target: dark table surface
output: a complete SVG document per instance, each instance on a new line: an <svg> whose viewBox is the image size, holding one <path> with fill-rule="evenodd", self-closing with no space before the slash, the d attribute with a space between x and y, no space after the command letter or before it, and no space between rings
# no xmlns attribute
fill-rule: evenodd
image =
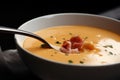
<svg viewBox="0 0 120 80"><path fill-rule="evenodd" d="M117 7L120 6L120 2L116 0L109 0L109 2L105 2L100 0L93 1L89 0L83 0L78 2L72 1L72 0L68 2L66 1L51 1L35 2L31 0L25 2L20 2L16 0L16 2L15 3L8 1L10 2L6 2L0 3L0 26L4 26L8 27L17 28L22 24L27 21L33 18L34 18L45 15L59 13L65 13L69 12L80 13L100 14L104 12L108 11ZM0 80L19 80L23 79L36 80L42 80L36 77L33 73L29 71L25 74L18 74L13 73L5 66L0 69ZM8 49L16 49L14 38L14 35L8 34L0 34L0 45L3 51L4 51ZM114 77L114 80L118 80L117 78L119 78L120 79L119 77L116 77L116 79Z"/></svg>

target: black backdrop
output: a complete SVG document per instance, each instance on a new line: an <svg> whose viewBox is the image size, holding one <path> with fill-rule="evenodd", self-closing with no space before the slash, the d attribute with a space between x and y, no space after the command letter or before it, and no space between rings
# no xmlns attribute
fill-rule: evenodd
<svg viewBox="0 0 120 80"><path fill-rule="evenodd" d="M103 12L114 8L118 6L119 6L120 3L119 0L106 0L108 1L102 0L78 0L80 1L74 0L63 0L65 1L59 0L55 0L57 1L52 0L46 1L48 0L40 0L39 2L34 0L25 1L21 2L23 1L13 1L9 0L9 1L0 2L0 26L5 26L9 27L18 28L20 25L29 20L36 17L45 15L49 14L60 13L71 12L84 13L99 14ZM0 41L0 45L1 45L3 50L5 50L11 48L15 48L15 44L14 42L13 35L7 35L9 34L5 35L1 34L0 35L3 38Z"/></svg>
<svg viewBox="0 0 120 80"><path fill-rule="evenodd" d="M99 14L108 10L110 10L118 6L120 6L120 4L119 0L95 0L78 0L80 1L74 0L65 0L63 1L59 0L53 1L55 0L44 1L46 0L39 0L39 2L34 0L24 1L13 1L9 0L9 1L0 2L0 26L4 26L8 27L17 28L22 24L27 21L33 18L40 16L47 15L47 14L62 13L71 12L82 13ZM13 49L17 48L15 46L14 38L14 35L8 34L0 34L0 45L3 51L9 49L13 48ZM13 79L15 80L19 78L12 78L16 75L14 75L10 73L6 70L4 75L3 73L2 76L0 72L1 77L7 77L3 79L7 80ZM25 77L24 75L24 77L30 80L36 79L37 80L37 78L33 76L32 78L31 74ZM30 78L27 77L30 76ZM8 72L7 74L5 73ZM25 78L20 78L23 79Z"/></svg>
<svg viewBox="0 0 120 80"><path fill-rule="evenodd" d="M80 1L74 0L63 0L65 1L58 0L54 1L48 0L50 1L41 0L38 2L34 0L31 0L22 2L15 0L17 1L9 2L11 1L7 2L9 1L0 2L0 25L2 25L6 26L13 27L17 28L18 27L23 23L28 20L39 16L50 14L56 13L69 12L87 13L98 14L102 12L106 11L115 7L119 6L120 2L119 0L95 0L97 1L89 0L78 0Z"/></svg>

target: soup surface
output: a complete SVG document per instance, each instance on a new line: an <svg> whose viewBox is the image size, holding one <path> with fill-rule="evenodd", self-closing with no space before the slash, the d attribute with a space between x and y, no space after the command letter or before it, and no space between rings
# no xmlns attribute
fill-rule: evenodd
<svg viewBox="0 0 120 80"><path fill-rule="evenodd" d="M45 58L51 60L59 62L71 64L75 64L80 65L78 64L87 65L99 65L108 64L119 63L120 61L120 35L106 30L100 29L95 27L87 26L54 26L56 27L51 27L41 30L40 30L36 32L35 33L40 36L47 40L48 42L52 44L60 47L62 46L64 41L70 40L71 37L78 36L85 42L83 43L88 43L92 45L95 48L91 50L89 49L85 49L81 51L78 52L68 53L67 54L63 52L54 50L55 49L47 48L43 48L44 44L41 42L35 39L28 37L24 40L23 47L27 50L29 51L34 55Z"/></svg>

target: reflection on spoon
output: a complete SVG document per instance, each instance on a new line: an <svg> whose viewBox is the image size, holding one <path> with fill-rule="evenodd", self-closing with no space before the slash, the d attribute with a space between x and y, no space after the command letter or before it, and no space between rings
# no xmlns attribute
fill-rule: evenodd
<svg viewBox="0 0 120 80"><path fill-rule="evenodd" d="M32 37L39 40L44 43L45 43L47 47L52 48L56 50L57 50L61 49L57 46L55 46L47 42L46 40L39 36L31 32L26 31L18 29L9 28L5 27L0 27L0 33L5 33L14 34L18 34L27 36Z"/></svg>

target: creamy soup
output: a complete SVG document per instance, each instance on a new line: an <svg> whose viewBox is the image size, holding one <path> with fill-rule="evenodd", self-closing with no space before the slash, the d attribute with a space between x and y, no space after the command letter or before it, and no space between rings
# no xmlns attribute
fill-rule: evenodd
<svg viewBox="0 0 120 80"><path fill-rule="evenodd" d="M23 47L27 50L31 52L33 54L37 56L39 56L47 59L64 63L71 64L94 65L99 65L108 64L119 63L120 61L120 38L119 34L116 34L112 32L105 30L94 27L88 26L54 26L56 27L51 27L41 30L40 30L36 32L35 33L40 36L47 40L48 42L52 44L60 47L62 46L64 41L67 41L71 39L71 37L78 36L82 39L84 43L88 43L94 47L91 51L91 48L89 49L80 50L79 52L67 53L67 54L61 51L58 51L50 48L46 48L42 47L45 45L43 43L35 39L28 37L25 40L23 44ZM89 45L88 46L89 48Z"/></svg>

